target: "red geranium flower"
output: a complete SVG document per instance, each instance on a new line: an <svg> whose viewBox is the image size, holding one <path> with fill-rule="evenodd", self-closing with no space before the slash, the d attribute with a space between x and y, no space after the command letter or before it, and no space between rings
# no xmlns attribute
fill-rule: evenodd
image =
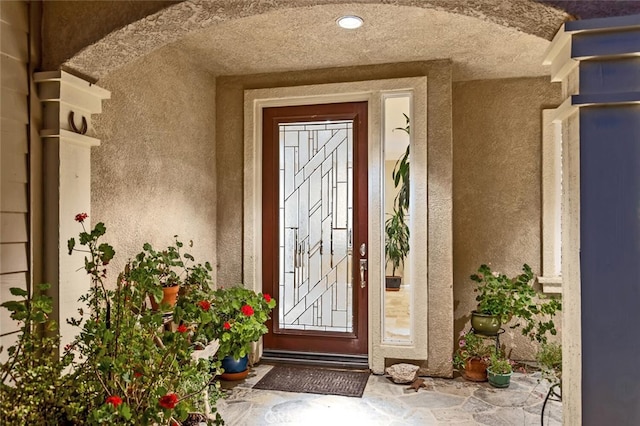
<svg viewBox="0 0 640 426"><path fill-rule="evenodd" d="M110 404L115 408L117 408L123 402L121 398L120 397L115 395L110 395L112 396L107 397L105 401L105 403Z"/></svg>
<svg viewBox="0 0 640 426"><path fill-rule="evenodd" d="M223 327L225 330L229 330L231 327L231 325L228 321L224 323L223 326Z"/></svg>
<svg viewBox="0 0 640 426"><path fill-rule="evenodd" d="M270 295L268 294L264 294L263 296L266 302L269 303L272 299Z"/></svg>
<svg viewBox="0 0 640 426"><path fill-rule="evenodd" d="M138 371L134 371L134 377L138 378L142 376L143 376L142 372Z"/></svg>
<svg viewBox="0 0 640 426"><path fill-rule="evenodd" d="M80 213L75 216L75 221L82 223L88 216L88 214L86 213Z"/></svg>
<svg viewBox="0 0 640 426"><path fill-rule="evenodd" d="M201 300L203 301L198 302L198 306L203 310L205 311L209 311L211 306L210 302L206 300Z"/></svg>
<svg viewBox="0 0 640 426"><path fill-rule="evenodd" d="M168 409L174 409L177 404L179 400L177 394L173 393L170 393L163 396L159 399L158 404L162 407Z"/></svg>
<svg viewBox="0 0 640 426"><path fill-rule="evenodd" d="M252 316L254 313L254 309L249 305L244 305L243 307L242 305L241 312L246 316Z"/></svg>
<svg viewBox="0 0 640 426"><path fill-rule="evenodd" d="M188 330L187 326L183 324L180 324L177 328L177 332L184 333L186 333Z"/></svg>

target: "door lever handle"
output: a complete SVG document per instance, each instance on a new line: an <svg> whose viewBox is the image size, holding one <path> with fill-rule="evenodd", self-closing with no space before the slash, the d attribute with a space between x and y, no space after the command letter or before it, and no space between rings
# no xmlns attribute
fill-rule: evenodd
<svg viewBox="0 0 640 426"><path fill-rule="evenodd" d="M366 286L366 282L365 277L367 269L367 259L361 259L359 260L360 264L360 284L361 288L365 288Z"/></svg>

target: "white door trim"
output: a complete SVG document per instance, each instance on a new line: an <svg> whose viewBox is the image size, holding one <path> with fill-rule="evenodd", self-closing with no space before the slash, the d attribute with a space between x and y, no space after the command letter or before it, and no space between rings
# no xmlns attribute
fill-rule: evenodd
<svg viewBox="0 0 640 426"><path fill-rule="evenodd" d="M407 78L302 86L244 90L244 161L243 274L246 286L257 291L262 289L261 273L262 269L262 196L261 187L262 165L262 109L269 107L364 101L368 101L369 137L369 274L369 305L368 342L369 366L377 373L383 372L384 358L427 359L427 333L416 333L412 346L382 345L382 332L384 281L383 225L384 221L381 196L383 168L381 139L382 129L381 113L382 109L382 94L395 91L412 91L418 100L415 104L412 135L416 149L412 153L412 175L415 171L426 180L426 77ZM427 248L425 243L412 248L416 275L424 277L425 283L414 287L424 289L414 293L414 304L413 320L427 317L427 264ZM417 215L413 241L427 241L427 208ZM415 205L427 205L426 185L416 185ZM424 216L423 221L417 216Z"/></svg>

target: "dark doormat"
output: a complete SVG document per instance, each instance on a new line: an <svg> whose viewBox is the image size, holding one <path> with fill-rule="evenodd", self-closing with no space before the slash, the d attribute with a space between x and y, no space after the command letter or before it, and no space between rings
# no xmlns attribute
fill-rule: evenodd
<svg viewBox="0 0 640 426"><path fill-rule="evenodd" d="M256 389L330 395L336 395L352 397L361 397L366 386L370 372L366 371L339 370L305 367L296 367L275 365L253 388Z"/></svg>

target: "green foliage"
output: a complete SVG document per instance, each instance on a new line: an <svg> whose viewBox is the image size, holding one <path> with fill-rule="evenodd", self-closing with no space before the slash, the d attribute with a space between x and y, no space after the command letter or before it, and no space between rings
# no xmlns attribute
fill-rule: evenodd
<svg viewBox="0 0 640 426"><path fill-rule="evenodd" d="M394 212L385 222L385 244L386 264L391 263L392 267L392 275L395 276L395 272L400 266L404 264L404 260L409 252L409 242L410 234L409 227L405 220L409 207L410 183L410 145L408 145L404 154L396 163L392 172L392 178L394 182L394 187L399 189L394 201ZM394 129L403 131L410 135L410 118L404 113L407 126Z"/></svg>
<svg viewBox="0 0 640 426"><path fill-rule="evenodd" d="M546 333L557 334L554 322L551 318L561 309L561 302L556 299L548 299L543 295L537 293L531 284L535 276L528 264L523 264L522 273L512 278L500 273L492 272L488 265L482 264L476 274L471 275L470 279L478 283L477 288L473 290L478 293L476 300L478 304L478 312L499 317L503 324L509 323L513 318L517 322L509 327L514 328L522 326L521 333L533 340L544 343L547 339Z"/></svg>
<svg viewBox="0 0 640 426"><path fill-rule="evenodd" d="M387 262L392 264L392 275L396 276L394 271L404 264L404 260L408 253L410 248L409 242L410 236L409 228L405 221L403 210L395 210L392 216L385 221L385 250Z"/></svg>
<svg viewBox="0 0 640 426"><path fill-rule="evenodd" d="M399 190L394 201L394 209L407 211L409 209L410 199L409 200L410 192L410 144L406 149L405 153L397 161L392 172L392 178L394 182L394 186L399 189ZM410 119L407 115L403 113L407 125L404 127L395 128L394 130L401 130L410 135Z"/></svg>
<svg viewBox="0 0 640 426"><path fill-rule="evenodd" d="M207 264L187 265L194 258L188 254L181 255L182 242L176 240L175 245L161 251L155 251L149 243L145 244L142 252L126 265L124 272L118 277L115 289L107 289L102 281L106 276L106 265L115 253L110 245L97 241L107 231L103 224L98 224L92 233L80 233L80 244L87 247L88 256L85 261L85 268L93 282L91 289L81 300L93 308L87 318L76 319L71 322L81 327L79 335L70 350L79 355L79 361L74 364L74 380L84 384L84 397L87 402L86 413L89 423L128 424L167 424L173 419L185 419L194 408L193 398L199 391L185 396L185 383L200 383L200 390L210 386L211 376L209 363L205 361L193 361L191 337L204 323L211 322L211 313L200 308L195 299L206 295L209 289L211 267ZM185 297L172 313L178 328L170 327L162 313L147 308L148 295L153 295L158 301L161 287L183 285ZM159 402L162 396L177 394L177 403L172 407L161 406ZM115 396L122 402L116 405L108 403L107 399Z"/></svg>
<svg viewBox="0 0 640 426"><path fill-rule="evenodd" d="M66 411L73 408L68 405L73 393L66 378L61 374L71 361L71 356L58 357L59 335L55 332L58 326L49 316L52 311L52 299L45 294L49 284L40 284L31 298L26 290L11 287L10 292L19 299L5 302L0 305L10 311L10 317L21 325L16 343L7 349L8 358L5 363L0 363L0 419L6 424L58 424L71 420Z"/></svg>
<svg viewBox="0 0 640 426"><path fill-rule="evenodd" d="M213 325L215 335L219 337L220 346L218 353L219 359L229 355L236 359L240 359L250 352L252 342L256 342L260 337L269 331L265 324L268 319L271 311L276 305L276 301L267 294L258 293L240 286L217 289L214 294L214 302L216 314Z"/></svg>
<svg viewBox="0 0 640 426"><path fill-rule="evenodd" d="M487 343L486 339L470 331L466 333L462 333L458 341L458 348L454 354L453 361L454 367L460 370L464 369L465 363L468 359L476 358L483 360L487 365L490 355L495 351L495 347L491 344Z"/></svg>
<svg viewBox="0 0 640 426"><path fill-rule="evenodd" d="M562 348L560 344L554 343L543 343L540 347L536 356L536 359L542 370L542 375L553 384L561 383L562 373Z"/></svg>
<svg viewBox="0 0 640 426"><path fill-rule="evenodd" d="M487 365L488 370L495 374L509 374L513 372L512 362L508 359L500 352L496 351L495 347L488 360Z"/></svg>
<svg viewBox="0 0 640 426"><path fill-rule="evenodd" d="M215 413L215 402L221 393L214 379L220 364L194 358L192 340L200 330L210 329L215 314L208 301L213 299L209 264L194 264L193 256L179 252L183 245L180 241L163 251L156 251L146 243L143 252L127 265L112 288L105 285L106 267L116 254L113 248L100 240L107 230L100 222L89 233L83 228L87 214L77 214L76 219L83 227L78 239L69 239L68 250L85 252L85 269L92 282L90 289L80 300L83 307L78 310L79 316L67 321L78 328L78 334L73 342L65 347L62 358L58 354L60 338L53 321L48 318L52 308L51 299L42 293L49 287L43 284L33 296L21 289L11 289L12 294L21 299L1 304L10 311L13 319L22 323L17 344L8 349L8 361L0 365L0 418L8 424L56 425L61 424L120 424L124 425L171 424L186 419L191 411L204 409L203 390L208 389L208 401ZM147 309L148 296L161 291L161 286L169 282L184 288L182 298L171 314L176 327L162 313ZM217 415L208 424L223 424L221 417ZM207 333L206 338L218 337Z"/></svg>

